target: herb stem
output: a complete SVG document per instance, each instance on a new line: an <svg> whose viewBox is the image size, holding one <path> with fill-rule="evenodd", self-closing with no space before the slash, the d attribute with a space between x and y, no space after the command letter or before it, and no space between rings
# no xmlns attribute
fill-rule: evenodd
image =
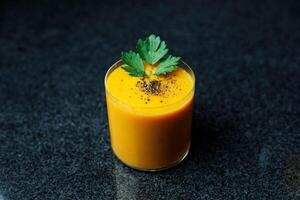
<svg viewBox="0 0 300 200"><path fill-rule="evenodd" d="M154 68L152 64L149 66L151 67L150 71L150 75L154 74L153 73Z"/></svg>

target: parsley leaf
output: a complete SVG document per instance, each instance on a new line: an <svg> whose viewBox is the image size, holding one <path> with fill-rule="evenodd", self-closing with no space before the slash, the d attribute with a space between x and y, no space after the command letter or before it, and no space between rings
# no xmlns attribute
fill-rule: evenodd
<svg viewBox="0 0 300 200"><path fill-rule="evenodd" d="M141 55L142 59L152 65L159 61L159 60L167 54L168 50L166 47L166 43L165 42L160 40L160 37L159 37L152 34L144 40L140 39L138 40L137 47L138 53Z"/></svg>
<svg viewBox="0 0 300 200"><path fill-rule="evenodd" d="M176 64L177 66L179 59L180 61L180 57L171 56L171 55L169 56L164 60L160 62L158 66L156 71L156 75L166 74L166 73L174 71L178 68L177 67Z"/></svg>
<svg viewBox="0 0 300 200"><path fill-rule="evenodd" d="M121 56L122 60L122 61L127 65L121 68L128 72L131 76L140 77L145 75L144 66L144 64L139 54L132 51L128 51L130 52L122 52Z"/></svg>
<svg viewBox="0 0 300 200"><path fill-rule="evenodd" d="M122 61L126 64L121 68L127 71L132 76L138 77L149 76L153 75L154 68L156 63L159 63L156 69L155 75L167 74L168 73L176 70L178 62L180 59L180 57L171 56L171 55L167 56L168 50L164 41L161 41L160 37L153 34L144 39L139 39L137 45L137 53L133 51L122 53ZM145 70L144 61L150 65L151 68L152 69L146 72Z"/></svg>

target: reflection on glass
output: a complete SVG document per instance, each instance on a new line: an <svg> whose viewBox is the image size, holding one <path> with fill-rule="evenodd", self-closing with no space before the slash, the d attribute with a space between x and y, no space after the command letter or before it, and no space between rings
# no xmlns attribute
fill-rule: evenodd
<svg viewBox="0 0 300 200"><path fill-rule="evenodd" d="M4 196L0 193L0 200L8 200L4 198Z"/></svg>
<svg viewBox="0 0 300 200"><path fill-rule="evenodd" d="M115 184L114 188L116 196L115 198L119 200L128 199L132 200L151 199L191 199L190 185L195 184L192 179L188 178L184 172L175 170L171 173L161 173L143 172L132 169L121 163L116 157L113 162L113 173ZM179 191L181 192L174 192Z"/></svg>
<svg viewBox="0 0 300 200"><path fill-rule="evenodd" d="M127 199L134 200L138 198L136 198L138 191L138 180L134 175L130 173L129 169L115 159L114 164L115 186L116 184L116 199L119 200Z"/></svg>

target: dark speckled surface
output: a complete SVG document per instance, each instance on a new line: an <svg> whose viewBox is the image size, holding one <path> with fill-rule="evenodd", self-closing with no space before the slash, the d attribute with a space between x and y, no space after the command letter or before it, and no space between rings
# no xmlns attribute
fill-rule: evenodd
<svg viewBox="0 0 300 200"><path fill-rule="evenodd" d="M30 199L218 199L300 199L300 5L299 1L165 1L149 2L112 0L107 2L101 1L24 1L1 1L0 6L0 200ZM191 152L185 161L173 169L157 173L147 173L135 171L124 166L113 156L110 146L105 107L103 80L105 72L118 58L121 51L133 48L138 38L153 32L163 37L176 55L180 55L194 68L198 82L193 134L193 143Z"/></svg>

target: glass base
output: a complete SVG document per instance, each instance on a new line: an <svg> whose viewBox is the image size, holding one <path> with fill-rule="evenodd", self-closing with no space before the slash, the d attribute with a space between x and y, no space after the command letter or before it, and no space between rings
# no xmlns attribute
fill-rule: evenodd
<svg viewBox="0 0 300 200"><path fill-rule="evenodd" d="M179 159L175 162L167 166L160 168L154 169L150 169L140 168L129 165L124 162L117 156L115 152L114 151L114 155L118 158L118 160L126 166L139 171L150 172L156 172L165 170L173 167L177 165L183 161L187 156L189 153L189 149L191 148L188 148L184 155Z"/></svg>

